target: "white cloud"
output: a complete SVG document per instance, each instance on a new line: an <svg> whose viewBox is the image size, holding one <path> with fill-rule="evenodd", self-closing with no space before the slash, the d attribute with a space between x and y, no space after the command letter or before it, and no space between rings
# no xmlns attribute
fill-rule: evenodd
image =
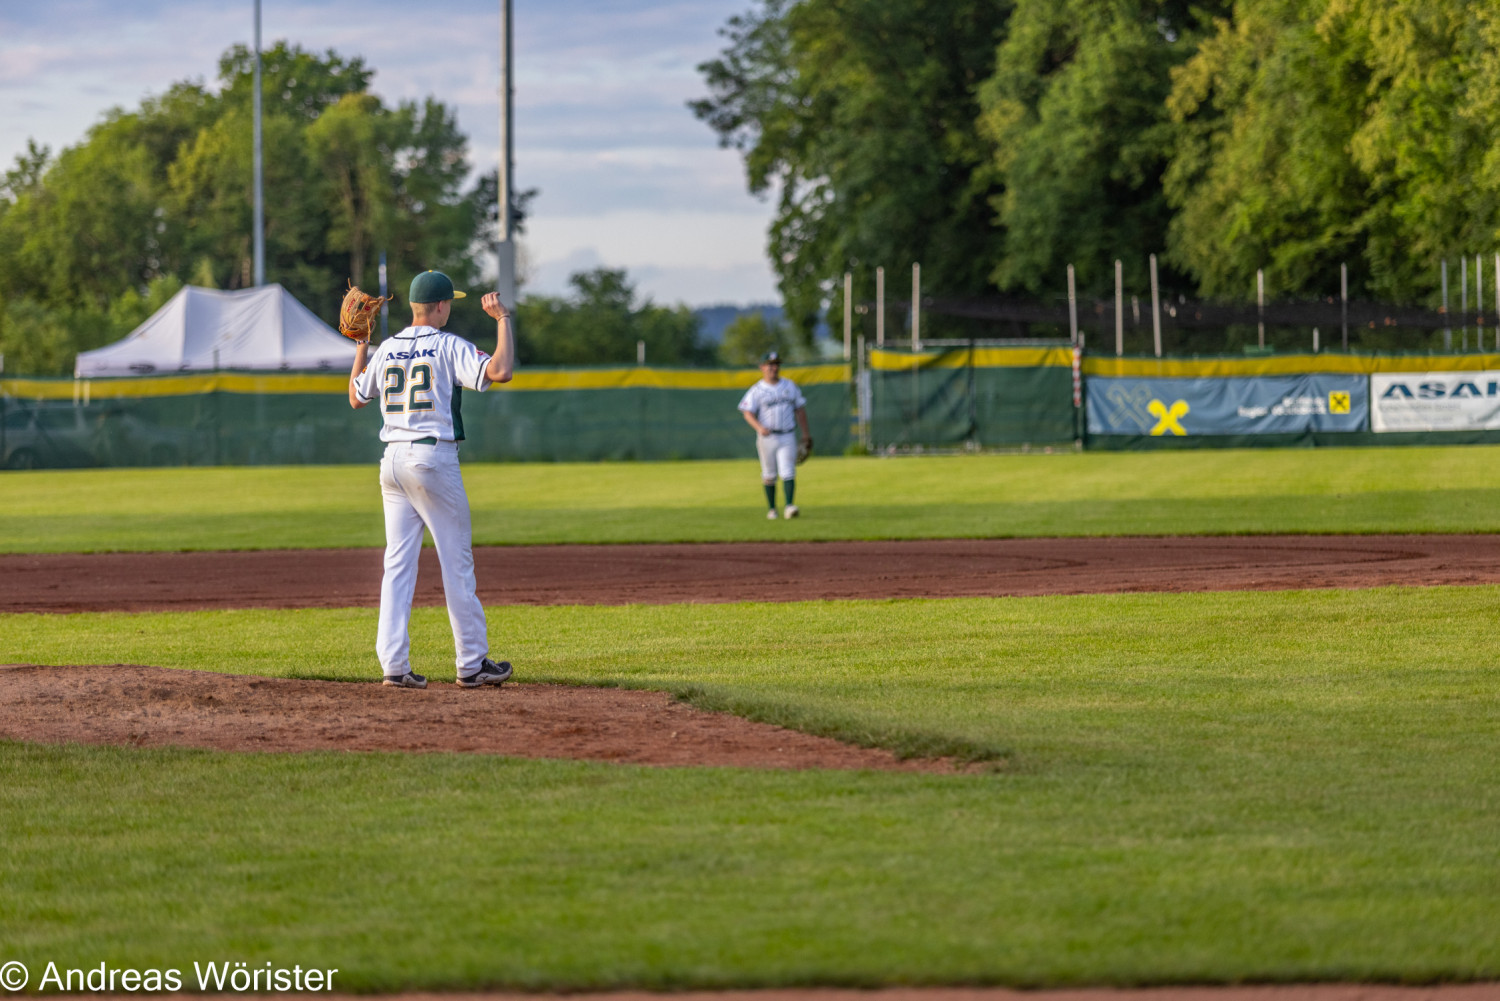
<svg viewBox="0 0 1500 1001"><path fill-rule="evenodd" d="M775 296L763 250L772 207L745 193L742 165L685 106L704 91L695 66L715 55L723 43L716 30L750 0L516 0L516 184L540 189L526 235L540 280L571 260L592 260L629 269L647 292L664 301L761 301ZM32 137L56 150L75 143L112 106L132 107L183 79L216 82L218 57L231 46L252 41L251 4L212 0L53 0L46 5L0 6L0 170L9 165ZM476 170L489 171L498 155L498 0L435 0L422 9L443 31L426 34L406 29L413 7L393 0L263 0L263 43L284 38L309 50L361 56L376 73L372 88L388 102L434 97L455 109Z"/></svg>
<svg viewBox="0 0 1500 1001"><path fill-rule="evenodd" d="M766 221L755 214L698 212L654 212L642 210L618 210L597 215L543 218L530 226L523 240L531 272L528 289L548 294L564 294L568 276L575 272L601 266L626 268L642 292L661 302L683 302L694 306L725 302L761 302L778 299L774 277L762 251Z"/></svg>

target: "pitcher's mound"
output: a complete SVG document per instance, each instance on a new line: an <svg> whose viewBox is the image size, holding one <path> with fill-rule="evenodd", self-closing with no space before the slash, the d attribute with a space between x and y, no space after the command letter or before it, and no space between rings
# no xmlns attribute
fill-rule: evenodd
<svg viewBox="0 0 1500 1001"><path fill-rule="evenodd" d="M471 690L436 681L425 690L399 690L378 684L278 679L131 665L59 667L0 665L0 738L49 743L69 742L150 746L188 746L230 751L453 751L673 766L699 765L797 769L814 768L954 772L960 768L946 760L901 760L888 751L858 747L722 713L697 710L661 692L530 684Z"/></svg>

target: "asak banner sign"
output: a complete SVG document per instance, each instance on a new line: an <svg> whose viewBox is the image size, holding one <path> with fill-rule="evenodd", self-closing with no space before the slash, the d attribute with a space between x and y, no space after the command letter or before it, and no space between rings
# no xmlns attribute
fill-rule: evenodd
<svg viewBox="0 0 1500 1001"><path fill-rule="evenodd" d="M1090 434L1168 436L1281 434L1314 431L1360 431L1369 426L1369 387L1365 375L1309 374L1304 375L1205 378L1091 377L1088 381L1087 425Z"/></svg>
<svg viewBox="0 0 1500 1001"><path fill-rule="evenodd" d="M1439 372L1375 374L1371 375L1371 427L1375 432L1500 430L1500 371L1478 372Z"/></svg>

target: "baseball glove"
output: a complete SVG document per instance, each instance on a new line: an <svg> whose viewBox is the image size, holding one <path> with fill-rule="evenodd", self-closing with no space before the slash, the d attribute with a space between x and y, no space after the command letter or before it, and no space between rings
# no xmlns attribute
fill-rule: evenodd
<svg viewBox="0 0 1500 1001"><path fill-rule="evenodd" d="M797 464L802 464L808 459L813 450L813 439L809 436L801 439L798 446L796 460Z"/></svg>
<svg viewBox="0 0 1500 1001"><path fill-rule="evenodd" d="M371 340L376 316L384 303L389 301L389 297L370 296L351 284L343 299L340 310L339 329L343 335L357 342Z"/></svg>

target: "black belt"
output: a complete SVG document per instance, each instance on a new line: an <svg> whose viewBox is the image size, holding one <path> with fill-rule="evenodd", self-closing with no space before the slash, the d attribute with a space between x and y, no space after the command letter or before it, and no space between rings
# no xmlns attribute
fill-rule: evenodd
<svg viewBox="0 0 1500 1001"><path fill-rule="evenodd" d="M439 440L434 437L427 437L414 440L408 444L425 445L436 445Z"/></svg>
<svg viewBox="0 0 1500 1001"><path fill-rule="evenodd" d="M777 430L768 429L768 433L773 434L787 434L794 433L795 429L794 427L793 429Z"/></svg>

